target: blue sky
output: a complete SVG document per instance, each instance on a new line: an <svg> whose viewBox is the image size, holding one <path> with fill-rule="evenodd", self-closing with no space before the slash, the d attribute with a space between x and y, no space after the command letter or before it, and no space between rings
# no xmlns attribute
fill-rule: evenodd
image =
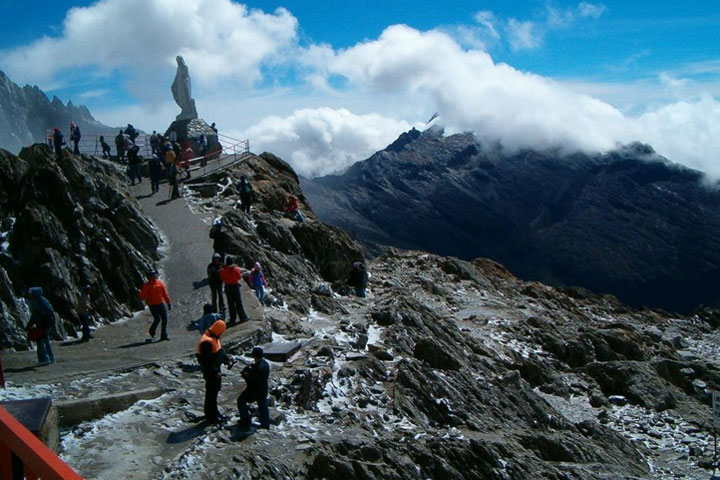
<svg viewBox="0 0 720 480"><path fill-rule="evenodd" d="M331 2L326 0L232 2L228 0L126 0L30 2L11 0L0 22L0 68L18 84L36 84L50 95L87 105L98 120L113 126L130 122L147 130L166 128L179 111L168 90L175 71L174 55L182 54L189 66L199 114L209 122L214 121L229 135L250 139L253 150L271 150L289 161L304 175L336 172L388 145L402 130L418 126L437 110L447 132L473 130L482 141L499 142L508 149L561 147L569 151L602 151L632 140L648 142L668 158L720 177L720 33L720 10L714 2L640 1L397 1Z"/></svg>

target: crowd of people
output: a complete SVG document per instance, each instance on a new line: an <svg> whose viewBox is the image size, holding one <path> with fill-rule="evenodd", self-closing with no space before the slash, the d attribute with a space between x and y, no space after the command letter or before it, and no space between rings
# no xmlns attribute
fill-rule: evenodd
<svg viewBox="0 0 720 480"><path fill-rule="evenodd" d="M268 284L260 262L253 262L252 268L244 271L227 251L231 245L230 228L218 219L211 228L209 235L213 242L213 254L206 269L210 300L203 306L203 315L194 322L201 334L197 347L197 358L201 366L205 385L204 413L206 422L217 423L226 419L218 410L217 399L221 387L222 364L231 368L235 361L223 350L220 338L228 328L251 320L244 308L241 292L243 283L253 290L261 306L266 302L265 290ZM242 428L249 428L251 419L248 404L257 401L260 428L269 428L268 395L269 366L260 347L252 349L253 362L242 371L247 387L236 401ZM161 137L153 131L153 157L149 163L152 193L158 192L160 175L166 175L173 190L179 195L177 183L172 180L187 168L193 152L189 145L178 153L170 138ZM51 304L42 294L42 288L34 287L29 290L31 318L27 326L29 339L37 342L38 363L45 365L56 362L49 338L55 323L55 314ZM159 277L158 270L148 271L147 280L137 294L147 304L153 319L148 331L150 341L156 338L159 329L160 341L169 341L168 326L168 313L172 308L172 301L165 284ZM92 288L87 284L82 290L77 309L78 318L82 329L82 343L92 339L90 309ZM368 274L364 264L355 261L346 283L353 288L356 296L365 298L368 279ZM139 166L138 151L132 133L121 133L119 137L131 139L131 147L126 150L131 183L143 181ZM248 178L242 175L237 187L244 213L249 213L256 194ZM304 217L300 211L298 199L289 194L284 211L293 220L303 223ZM104 151L110 149L101 137ZM160 159L161 153L165 159L164 164Z"/></svg>

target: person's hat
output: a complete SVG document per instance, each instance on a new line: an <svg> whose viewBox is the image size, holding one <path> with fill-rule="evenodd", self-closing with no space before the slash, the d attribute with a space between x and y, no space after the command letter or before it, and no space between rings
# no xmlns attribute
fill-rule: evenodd
<svg viewBox="0 0 720 480"><path fill-rule="evenodd" d="M230 265L234 263L234 259L231 255L227 255L229 256L226 256L225 263L226 265Z"/></svg>
<svg viewBox="0 0 720 480"><path fill-rule="evenodd" d="M222 255L219 253L215 252L212 257L214 259L212 260L218 259L222 259Z"/></svg>
<svg viewBox="0 0 720 480"><path fill-rule="evenodd" d="M159 272L158 271L157 269L153 268L151 268L148 272L148 276L157 277Z"/></svg>
<svg viewBox="0 0 720 480"><path fill-rule="evenodd" d="M251 355L254 357L262 357L264 352L262 348L258 346L254 346L251 352Z"/></svg>
<svg viewBox="0 0 720 480"><path fill-rule="evenodd" d="M92 289L91 285L87 284L83 286L83 291L87 292L91 290Z"/></svg>

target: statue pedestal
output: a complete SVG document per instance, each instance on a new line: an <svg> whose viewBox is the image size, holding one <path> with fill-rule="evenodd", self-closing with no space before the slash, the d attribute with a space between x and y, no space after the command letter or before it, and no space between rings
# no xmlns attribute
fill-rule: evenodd
<svg viewBox="0 0 720 480"><path fill-rule="evenodd" d="M199 139L201 135L205 136L207 147L206 154L218 153L208 158L210 159L215 158L220 155L222 148L219 142L217 133L203 120L195 118L188 120L176 120L170 125L165 133L165 137L169 137L172 130L176 131L178 143L184 148L185 142L190 142L191 147L195 155L200 155L200 146Z"/></svg>

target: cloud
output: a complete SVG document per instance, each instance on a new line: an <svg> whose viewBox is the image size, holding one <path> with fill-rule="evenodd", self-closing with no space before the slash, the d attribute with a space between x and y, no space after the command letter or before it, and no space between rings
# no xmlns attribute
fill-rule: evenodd
<svg viewBox="0 0 720 480"><path fill-rule="evenodd" d="M435 30L422 32L400 24L386 29L377 40L367 41L329 55L325 52L322 70L329 75L341 75L348 79L351 87L404 97L409 102L424 105L430 111L438 111L447 132L473 131L479 139L491 143L498 142L509 151L550 148L567 152L580 151L607 151L617 146L618 142L643 141L654 145L658 151L676 161L720 175L718 167L711 166L720 147L719 119L720 103L710 96L663 106L636 116L627 115L608 103L578 92L550 79L517 70L506 64L496 64L487 53L475 50L466 50L446 34ZM684 82L668 81L668 77L663 80L670 87L682 86Z"/></svg>
<svg viewBox="0 0 720 480"><path fill-rule="evenodd" d="M287 117L269 116L246 131L244 135L251 139L251 150L259 152L265 150L270 151L289 162L300 175L312 177L341 172L357 161L364 159L395 140L399 133L412 128L410 124L375 114L363 115L356 115L345 109L320 108L299 110Z"/></svg>
<svg viewBox="0 0 720 480"><path fill-rule="evenodd" d="M578 12L581 17L585 18L589 17L592 18L600 18L607 9L606 5L600 4L593 4L585 2L581 2L578 6Z"/></svg>
<svg viewBox="0 0 720 480"><path fill-rule="evenodd" d="M271 15L227 0L101 0L87 7L76 7L69 10L64 21L61 35L57 37L44 37L26 46L0 52L0 65L10 77L22 82L29 80L43 84L51 82L60 74L79 68L88 70L94 75L108 76L121 75L128 81L127 87L139 98L146 100L158 94L152 87L169 83L175 68L175 55L182 54L190 67L193 80L201 89L229 79L242 85L249 86L262 79L261 63L279 56L287 49L295 46L298 22L287 10L279 8ZM170 79L166 82L157 81L160 77Z"/></svg>
<svg viewBox="0 0 720 480"><path fill-rule="evenodd" d="M509 41L512 49L516 51L534 49L542 45L543 35L542 31L538 28L534 22L528 21L519 21L513 18L511 18L507 23L507 27L506 27L509 37Z"/></svg>

